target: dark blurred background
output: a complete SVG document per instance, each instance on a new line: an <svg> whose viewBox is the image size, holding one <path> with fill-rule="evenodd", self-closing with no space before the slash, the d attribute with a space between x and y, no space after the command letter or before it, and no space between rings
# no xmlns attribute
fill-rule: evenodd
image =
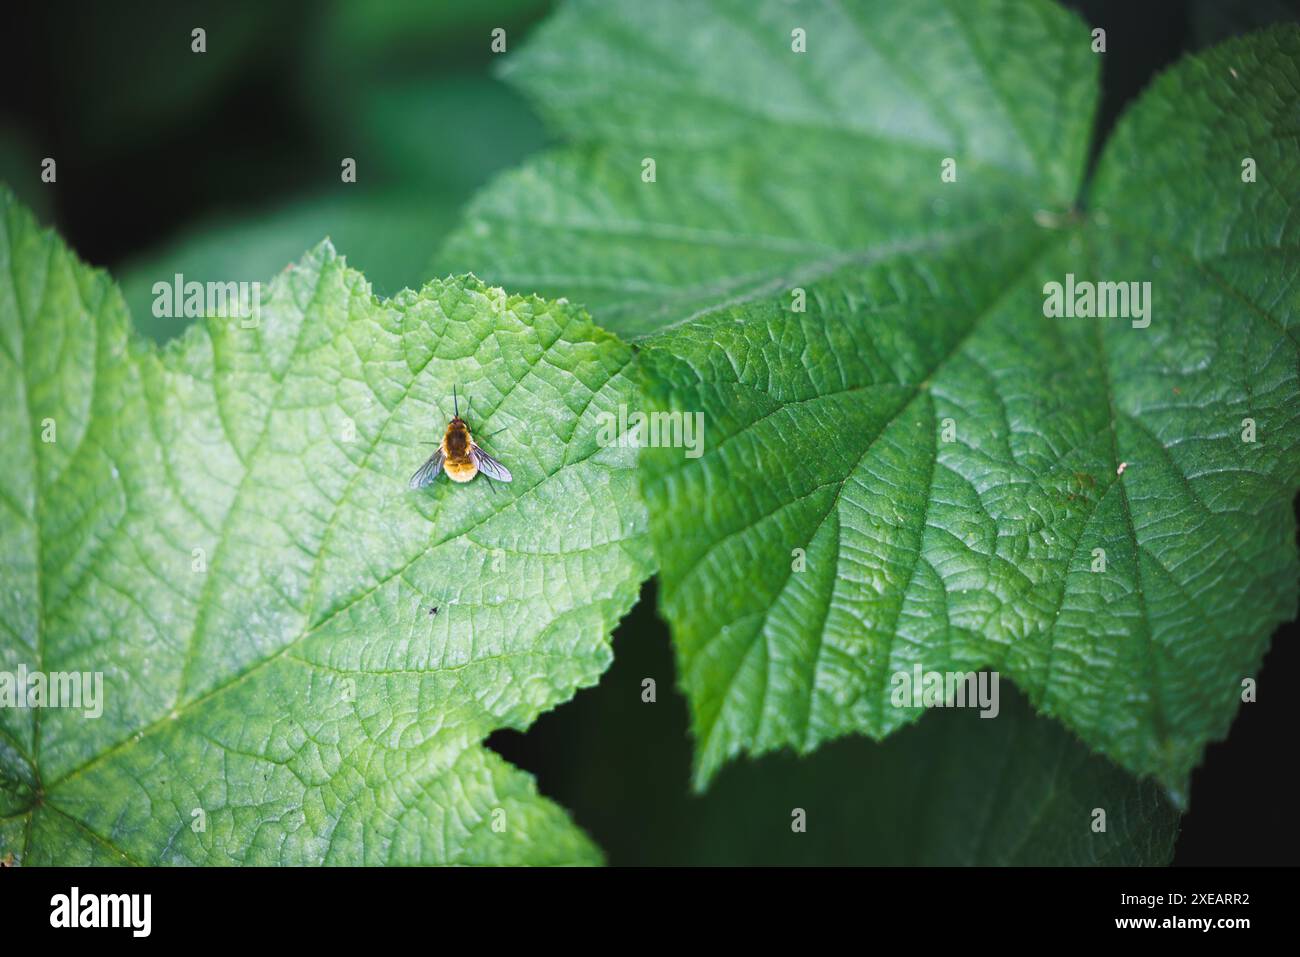
<svg viewBox="0 0 1300 957"><path fill-rule="evenodd" d="M385 0L381 2L145 2L127 3L31 3L7 8L3 120L0 124L0 176L89 262L112 269L142 330L157 339L170 338L184 327L183 321L153 318L151 284L178 271L237 280L266 280L327 235L382 295L419 284L433 274L432 256L462 205L489 176L545 145L541 124L521 97L491 77L490 30L504 27L509 51L549 9L540 0ZM36 172L44 156L57 159L57 185L42 184ZM357 181L344 185L340 176L343 157L356 159ZM191 30L205 28L207 53L191 52Z"/></svg>
<svg viewBox="0 0 1300 957"><path fill-rule="evenodd" d="M491 29L506 29L508 50L517 47L551 6L542 0L239 3L152 1L130 3L29 3L7 7L0 127L0 177L86 260L113 271L143 332L159 341L177 334L183 324L151 316L151 284L175 272L264 281L325 236L385 295L440 274L436 252L465 202L490 176L547 145L545 130L527 103L492 77ZM869 863L881 836L880 814L871 819L873 775L888 773L930 729L909 727L882 746L859 738L837 742L800 761L784 755L733 764L704 798L689 794L690 741L666 629L655 613L654 583L647 583L641 602L615 633L615 663L599 685L540 719L528 733L498 732L488 744L537 776L540 789L567 808L605 850L611 863ZM1293 811L1294 712L1287 697L1297 665L1296 643L1283 628L1259 675L1259 703L1243 706L1228 741L1211 746L1194 779L1175 864L1294 864L1300 860L1300 829ZM1098 145L1126 103L1182 54L1277 20L1300 20L1300 0L1114 0L1065 3L1107 33ZM788 808L808 801L810 787L832 826L790 841ZM641 681L655 677L660 697L654 706L641 703ZM41 159L57 159L57 185L40 182ZM357 161L357 183L340 182L342 158ZM205 28L207 53L191 53L192 28Z"/></svg>

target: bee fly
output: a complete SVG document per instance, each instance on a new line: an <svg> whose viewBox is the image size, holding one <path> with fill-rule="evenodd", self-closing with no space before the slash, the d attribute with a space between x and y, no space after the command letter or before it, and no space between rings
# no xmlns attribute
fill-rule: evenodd
<svg viewBox="0 0 1300 957"><path fill-rule="evenodd" d="M448 425L440 446L414 474L409 481L409 488L418 489L431 484L443 470L451 480L460 483L470 482L480 471L486 478L506 482L512 481L512 476L507 468L477 445L467 424L459 415L457 394L453 386L455 415Z"/></svg>

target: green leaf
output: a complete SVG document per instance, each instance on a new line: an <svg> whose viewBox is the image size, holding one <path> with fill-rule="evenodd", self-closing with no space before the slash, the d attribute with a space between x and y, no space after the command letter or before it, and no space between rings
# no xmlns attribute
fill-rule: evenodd
<svg viewBox="0 0 1300 957"><path fill-rule="evenodd" d="M1085 24L1045 2L848 2L805 10L780 3L638 4L570 3L518 60L514 74L576 143L503 178L480 199L449 253L469 259L497 251L492 279L587 301L600 322L644 339L644 411L703 414L703 457L668 448L643 449L641 471L669 619L698 746L696 781L702 787L729 756L790 748L803 752L853 731L881 738L921 713L891 702L895 673L996 668L1091 745L1135 773L1157 775L1179 801L1207 742L1224 736L1275 625L1295 615L1297 569L1292 501L1300 475L1300 386L1297 382L1295 140L1300 30L1279 27L1179 64L1121 122L1101 164L1088 210L1078 211L1098 70ZM1079 280L1152 283L1152 322L1045 317L1045 283ZM1259 182L1242 183L1241 159L1257 158ZM957 181L940 182L942 158L957 160ZM806 29L808 53L791 52L793 28ZM655 182L641 180L641 158L656 158ZM1258 441L1242 441L1245 418L1256 422Z"/></svg>
<svg viewBox="0 0 1300 957"><path fill-rule="evenodd" d="M480 745L493 728L520 728L598 678L610 660L608 636L650 568L627 454L597 444L596 417L629 397L629 349L571 306L512 296L470 278L442 280L383 301L324 242L264 289L259 320L209 319L161 351L132 336L122 298L109 278L84 266L0 190L0 329L5 397L0 436L11 455L4 479L0 659L4 671L103 672L102 716L66 708L0 708L0 849L27 863L380 863L591 862L600 854L560 809L538 795L532 780ZM491 491L483 482L410 491L406 484L446 422L453 384L481 433L506 429L485 442L514 472L514 482Z"/></svg>

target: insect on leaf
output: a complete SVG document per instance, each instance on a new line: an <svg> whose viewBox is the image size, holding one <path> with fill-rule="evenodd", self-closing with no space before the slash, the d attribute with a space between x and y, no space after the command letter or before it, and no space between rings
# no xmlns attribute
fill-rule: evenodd
<svg viewBox="0 0 1300 957"><path fill-rule="evenodd" d="M97 716L85 708L0 708L0 851L23 863L582 863L601 858L589 839L519 771L480 744L496 728L522 728L597 679L610 661L609 634L650 571L644 525L626 453L597 443L596 417L629 398L629 349L572 307L513 296L469 278L446 279L383 301L323 242L264 289L257 320L209 318L160 353L135 337L115 284L84 265L0 190L0 436L11 455L1 484L0 670L103 675ZM521 424L498 438L517 473L507 494L410 493L406 478L442 422L435 408L454 381L472 389L484 420Z"/></svg>

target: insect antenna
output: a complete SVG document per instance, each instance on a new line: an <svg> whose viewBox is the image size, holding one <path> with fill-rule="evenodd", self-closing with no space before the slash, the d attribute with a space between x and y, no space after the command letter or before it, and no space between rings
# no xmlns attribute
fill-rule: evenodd
<svg viewBox="0 0 1300 957"><path fill-rule="evenodd" d="M459 417L458 404L458 400L456 392L456 387L457 386L453 385L453 395L455 414L458 419Z"/></svg>

